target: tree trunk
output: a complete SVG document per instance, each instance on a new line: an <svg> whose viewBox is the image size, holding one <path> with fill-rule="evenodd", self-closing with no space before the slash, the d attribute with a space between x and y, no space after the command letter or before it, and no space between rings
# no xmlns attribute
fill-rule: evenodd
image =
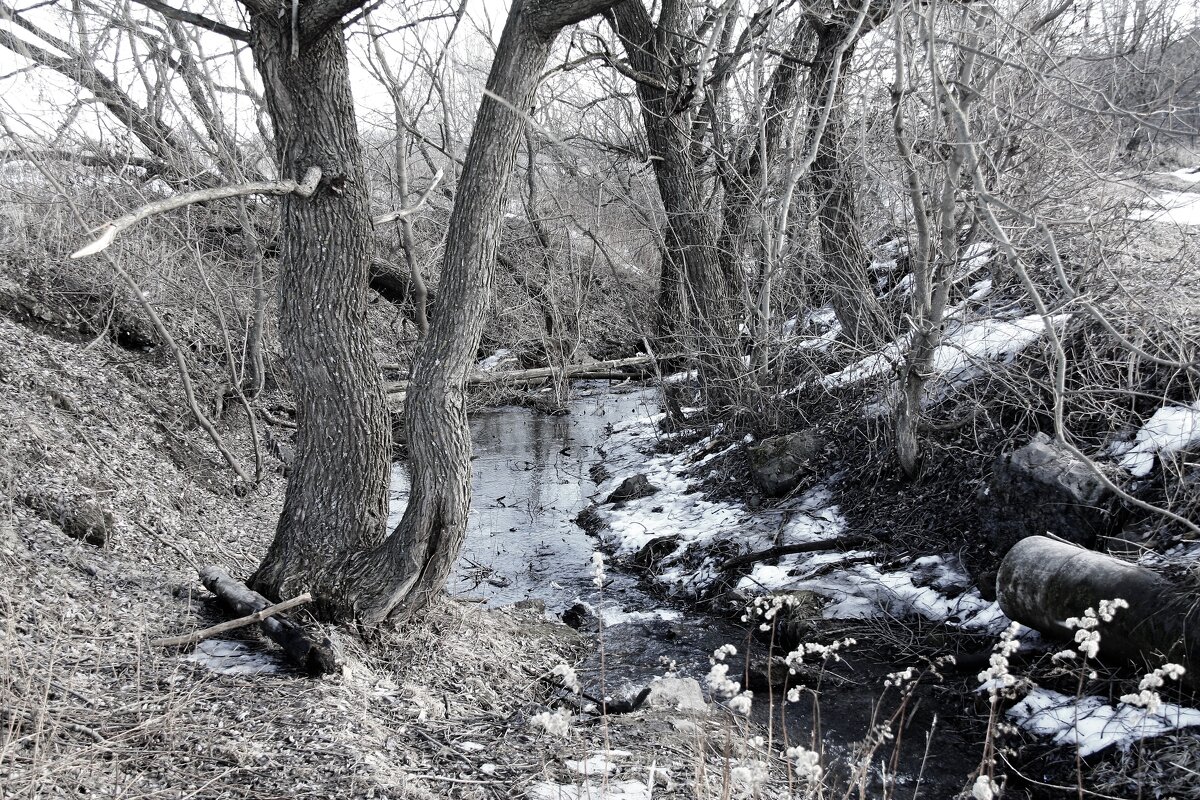
<svg viewBox="0 0 1200 800"><path fill-rule="evenodd" d="M465 385L480 341L495 263L506 190L525 124L524 110L530 108L557 31L602 10L608 3L595 1L525 3L515 0L499 43L462 172L450 220L437 304L426 342L414 360L405 421L410 453L411 493L402 520L387 541L354 559L347 580L354 587L356 616L368 625L407 616L424 605L441 589L456 560L466 529L471 483L471 447L465 407Z"/></svg>
<svg viewBox="0 0 1200 800"><path fill-rule="evenodd" d="M719 258L716 238L717 220L709 215L699 165L695 162L691 127L685 114L687 88L679 83L680 65L675 63L670 40L677 37L673 29L679 9L665 6L659 24L655 26L640 0L625 0L615 7L610 22L617 34L633 69L647 77L636 86L660 195L667 221L660 301L672 302L677 295L686 310L681 316L689 323L687 332L695 338L694 346L701 355L703 383L711 404L721 406L734 402L743 371L739 339L738 291ZM660 307L659 320L663 320L670 310ZM677 343L667 342L668 348L674 350Z"/></svg>
<svg viewBox="0 0 1200 800"><path fill-rule="evenodd" d="M817 129L815 119L826 102L829 87L836 87L826 126L818 147L810 172L817 210L817 219L824 280L832 295L832 304L846 339L855 345L868 345L878 341L883 330L884 314L876 298L867 273L869 257L862 240L854 177L843 148L845 101L843 95L854 47L853 41L845 50L840 61L840 74L835 77L836 53L850 33L846 25L835 23L813 25L817 30L817 47L811 69L810 114L813 118L811 129Z"/></svg>
<svg viewBox="0 0 1200 800"><path fill-rule="evenodd" d="M348 555L377 546L384 536L389 475L390 433L382 385L366 323L368 272L373 250L367 188L350 87L346 46L341 26L335 24L293 52L288 21L272 11L251 15L252 46L276 133L276 148L280 175L300 175L313 165L322 168L322 182L311 199L288 194L281 200L282 226L279 282L281 287L280 333L295 394L298 428L295 457L274 541L251 581L255 589L272 598L290 597L309 590L317 599L316 609L325 616L343 618L351 613L354 587L344 580Z"/></svg>

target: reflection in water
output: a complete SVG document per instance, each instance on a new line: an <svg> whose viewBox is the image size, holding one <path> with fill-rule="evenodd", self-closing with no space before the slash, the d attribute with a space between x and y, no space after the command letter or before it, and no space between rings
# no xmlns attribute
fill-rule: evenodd
<svg viewBox="0 0 1200 800"><path fill-rule="evenodd" d="M645 417L657 411L653 397L647 390L627 394L599 393L573 401L567 415L551 416L519 408L501 408L474 414L471 420L473 451L473 500L466 541L448 589L451 594L486 598L491 605L503 605L529 598L545 600L548 610L559 612L591 592L590 557L596 543L572 522L576 514L592 502L596 487L587 474L590 466L601 459L595 449L603 444L607 426L637 416ZM389 529L399 521L408 492L407 464L397 463L393 470ZM616 578L631 585L630 578Z"/></svg>

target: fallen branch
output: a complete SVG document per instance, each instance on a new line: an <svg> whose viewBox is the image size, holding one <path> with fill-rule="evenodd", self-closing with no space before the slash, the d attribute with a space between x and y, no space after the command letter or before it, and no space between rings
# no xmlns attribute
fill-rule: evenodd
<svg viewBox="0 0 1200 800"><path fill-rule="evenodd" d="M179 647L199 642L226 632L260 622L272 616L295 607L306 604L312 601L312 595L307 592L294 598L267 607L248 615L212 626L189 634L152 640L152 645L159 647Z"/></svg>
<svg viewBox="0 0 1200 800"><path fill-rule="evenodd" d="M845 550L869 543L868 537L857 535L850 535L831 539L778 546L741 555L727 561L723 566L723 571L730 571L739 567L787 555L840 549Z"/></svg>
<svg viewBox="0 0 1200 800"><path fill-rule="evenodd" d="M539 367L522 370L487 372L478 372L468 377L467 386L483 386L530 383L558 378L579 379L623 379L637 376L641 370L627 373L619 370L627 368L650 366L653 359L648 354L628 358L569 365L561 367ZM386 390L389 395L407 391L409 381L386 382ZM399 369L394 365L382 365L381 369Z"/></svg>
<svg viewBox="0 0 1200 800"><path fill-rule="evenodd" d="M337 666L331 643L327 638L314 644L299 625L283 617L271 616L261 620L259 624L264 634L282 647L289 659L312 675L320 675L335 670ZM205 587L220 599L225 606L240 616L248 616L267 609L273 605L269 600L228 575L226 571L215 565L200 569L201 580Z"/></svg>
<svg viewBox="0 0 1200 800"><path fill-rule="evenodd" d="M294 193L302 197L310 197L315 190L322 174L319 167L311 167L300 182L290 179L275 181L264 181L218 187L180 194L151 203L93 230L98 236L92 243L72 253L70 259L78 259L97 254L109 247L121 231L147 218L196 203L255 194L285 195Z"/></svg>

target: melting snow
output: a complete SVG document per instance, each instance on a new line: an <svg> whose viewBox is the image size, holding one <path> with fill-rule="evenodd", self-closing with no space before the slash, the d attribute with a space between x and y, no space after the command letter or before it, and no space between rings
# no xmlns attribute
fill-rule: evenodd
<svg viewBox="0 0 1200 800"><path fill-rule="evenodd" d="M631 757L632 753L624 750L608 750L606 751L597 751L584 760L575 760L569 759L564 762L568 768L583 775L605 775L610 773L620 766L611 759Z"/></svg>
<svg viewBox="0 0 1200 800"><path fill-rule="evenodd" d="M1169 731L1200 725L1200 710L1164 703L1154 714L1143 708L1127 704L1110 705L1104 698L1093 696L1078 698L1037 687L1023 700L1007 712L1023 730L1049 738L1057 745L1077 745L1081 756L1089 756L1115 744L1124 749L1137 740L1162 734Z"/></svg>
<svg viewBox="0 0 1200 800"><path fill-rule="evenodd" d="M1147 202L1146 207L1132 211L1130 218L1134 220L1160 222L1180 225L1200 226L1200 194L1192 192L1168 191L1155 197ZM1197 178L1191 177L1184 180L1197 180Z"/></svg>
<svg viewBox="0 0 1200 800"><path fill-rule="evenodd" d="M1178 180L1193 183L1200 182L1200 167L1194 166L1178 170L1165 174Z"/></svg>
<svg viewBox="0 0 1200 800"><path fill-rule="evenodd" d="M512 350L505 348L501 348L491 355L481 360L477 363L477 367L480 371L489 372L494 370L502 364L511 361L516 361L516 357Z"/></svg>
<svg viewBox="0 0 1200 800"><path fill-rule="evenodd" d="M1200 401L1187 406L1170 405L1158 409L1137 433L1133 445L1120 459L1119 464L1136 477L1144 477L1152 471L1156 454L1163 455L1185 449L1200 439Z"/></svg>
<svg viewBox="0 0 1200 800"><path fill-rule="evenodd" d="M736 541L744 553L776 546L834 539L845 530L845 521L826 488L815 488L782 510L786 515L755 514L737 503L705 500L701 492L689 491L689 474L730 447L699 458L695 455L712 447L709 437L680 453L646 455L643 451L654 444L654 424L664 416L658 415L648 422L630 420L617 424L606 448L614 475L599 487L597 494L604 497L626 477L641 472L662 492L615 506L601 506L596 511L607 524L601 536L619 555L632 555L649 542L664 536L677 537L676 550L661 560L658 581L685 595L700 592L719 576L720 565L714 557L703 558L704 550L719 542ZM833 600L823 613L828 618L865 618L883 615L918 616L979 632L999 632L1008 622L995 603L983 600L955 558L936 556L917 559L903 570L884 572L870 562L872 551L858 550L849 552L829 551L787 555L770 564L757 563L737 587L747 594L808 590ZM679 558L689 549L702 556L686 566ZM619 612L610 624L641 618Z"/></svg>
<svg viewBox="0 0 1200 800"><path fill-rule="evenodd" d="M215 639L200 642L192 653L187 656L185 660L199 664L216 673L228 675L243 675L266 674L280 672L282 667L279 661L270 654L257 649L243 642Z"/></svg>

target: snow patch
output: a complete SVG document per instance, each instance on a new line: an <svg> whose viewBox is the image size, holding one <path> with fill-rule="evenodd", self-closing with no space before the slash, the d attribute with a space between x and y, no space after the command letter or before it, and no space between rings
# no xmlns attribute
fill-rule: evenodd
<svg viewBox="0 0 1200 800"><path fill-rule="evenodd" d="M186 661L197 663L215 673L226 675L251 675L279 673L283 668L279 661L268 653L254 648L244 642L216 639L210 639L198 643L194 651L185 658Z"/></svg>
<svg viewBox="0 0 1200 800"><path fill-rule="evenodd" d="M1200 195L1194 192L1168 191L1149 199L1144 207L1135 210L1130 214L1130 218L1137 221L1148 221L1188 226L1200 226Z"/></svg>
<svg viewBox="0 0 1200 800"><path fill-rule="evenodd" d="M479 361L476 366L478 370L485 372L493 371L503 364L516 361L516 357L512 350L505 348L501 348L491 355Z"/></svg>
<svg viewBox="0 0 1200 800"><path fill-rule="evenodd" d="M1171 405L1162 407L1155 412L1137 433L1132 447L1125 451L1118 463L1136 477L1144 477L1152 471L1156 454L1162 456L1187 448L1200 439L1200 400L1188 406Z"/></svg>
<svg viewBox="0 0 1200 800"><path fill-rule="evenodd" d="M1056 745L1077 745L1080 755L1086 757L1114 745L1126 749L1134 742L1171 731L1200 725L1200 710L1164 703L1153 713L1143 708L1127 704L1110 705L1104 698L1096 696L1072 697L1047 689L1035 688L1027 697L1008 711L1008 715L1024 730L1037 735L1051 738Z"/></svg>

